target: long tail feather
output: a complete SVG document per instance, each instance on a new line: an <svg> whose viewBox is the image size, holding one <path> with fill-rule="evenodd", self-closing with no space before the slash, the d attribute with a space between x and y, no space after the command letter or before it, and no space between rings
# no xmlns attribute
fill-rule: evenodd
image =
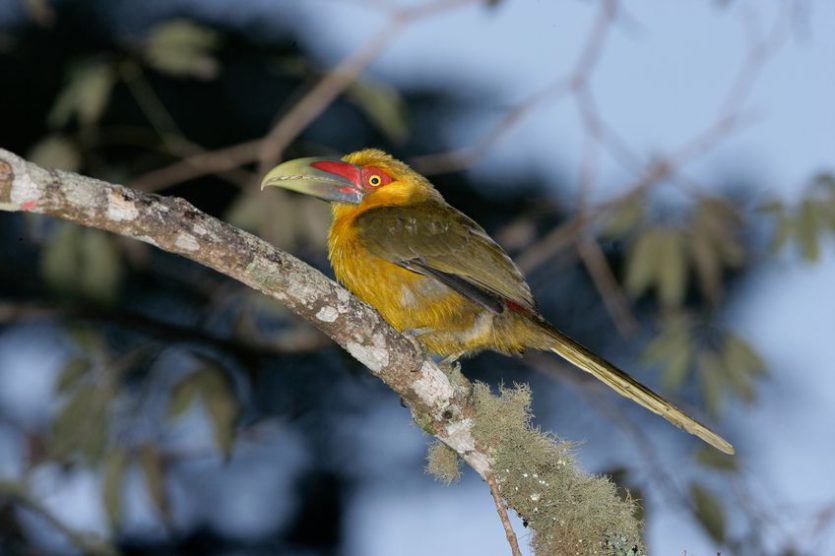
<svg viewBox="0 0 835 556"><path fill-rule="evenodd" d="M719 450L727 454L734 454L734 447L722 437L686 414L675 406L610 363L550 326L542 326L555 341L550 350L574 365L591 374L621 395L634 401L653 412L660 415L676 426L698 437Z"/></svg>

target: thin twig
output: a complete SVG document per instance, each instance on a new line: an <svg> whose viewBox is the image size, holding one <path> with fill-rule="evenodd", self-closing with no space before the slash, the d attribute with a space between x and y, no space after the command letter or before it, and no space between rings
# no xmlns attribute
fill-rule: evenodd
<svg viewBox="0 0 835 556"><path fill-rule="evenodd" d="M394 18L351 55L347 57L328 73L283 116L264 138L258 148L258 175L262 175L278 162L285 148L329 105L347 88L355 81L366 67L382 52L392 39L399 35L407 21L401 18Z"/></svg>
<svg viewBox="0 0 835 556"><path fill-rule="evenodd" d="M121 76L139 107L169 153L182 158L205 154L206 150L187 139L172 115L155 91L138 64L131 62L125 62L119 66ZM229 180L232 184L243 187L252 182L254 177L251 173L237 168L231 168L216 175Z"/></svg>
<svg viewBox="0 0 835 556"><path fill-rule="evenodd" d="M485 479L489 486L496 508L504 529L511 551L512 556L522 556L515 533L510 522L506 506L500 493L499 488L492 473L487 473Z"/></svg>
<svg viewBox="0 0 835 556"><path fill-rule="evenodd" d="M473 165L484 156L520 122L535 109L547 102L552 102L571 91L571 83L569 79L561 78L512 108L476 144L465 148L413 157L409 162L419 171L427 175L445 173L463 170Z"/></svg>
<svg viewBox="0 0 835 556"><path fill-rule="evenodd" d="M463 170L473 165L483 157L530 113L544 104L558 100L572 92L576 93L585 89L591 74L599 59L608 34L609 27L617 12L618 0L606 0L601 6L599 14L592 24L587 38L569 75L556 78L553 82L509 110L476 144L469 147L414 157L410 160L411 164L422 173L430 175Z"/></svg>
<svg viewBox="0 0 835 556"><path fill-rule="evenodd" d="M598 242L595 238L585 235L577 244L578 254L589 272L593 282L603 301L604 305L620 334L625 337L631 336L641 327L629 308L629 303L620 286Z"/></svg>
<svg viewBox="0 0 835 556"><path fill-rule="evenodd" d="M212 151L208 151L188 156L177 162L170 165L147 173L129 183L131 188L149 192L159 191L169 186L207 175L220 173L229 171L255 161L263 139L256 139Z"/></svg>
<svg viewBox="0 0 835 556"><path fill-rule="evenodd" d="M389 19L381 30L330 70L281 117L266 136L212 151L197 153L165 167L149 172L130 183L130 187L146 191L157 191L178 183L206 175L224 172L258 161L257 175L261 175L279 160L285 148L341 94L354 82L371 62L378 57L393 40L400 35L406 27L438 13L477 3L480 0L437 0L421 5L391 10Z"/></svg>
<svg viewBox="0 0 835 556"><path fill-rule="evenodd" d="M0 300L0 323L47 319L76 319L81 318L104 323L141 332L153 338L157 338L166 342L195 342L212 345L231 353L250 356L255 355L298 354L314 352L332 343L326 337L312 328L296 327L278 332L268 337L264 336L257 330L248 330L243 334L227 337L221 336L200 328L184 326L136 313L106 310L90 305L56 306L42 302L16 302Z"/></svg>
<svg viewBox="0 0 835 556"><path fill-rule="evenodd" d="M367 66L381 54L393 39L401 35L405 27L430 16L474 3L479 0L438 0L420 5L404 8L394 11L386 24L374 35L355 51L344 59L330 71L283 116L267 135L260 147L258 159L258 174L262 175L278 162L285 148L346 89L354 83Z"/></svg>

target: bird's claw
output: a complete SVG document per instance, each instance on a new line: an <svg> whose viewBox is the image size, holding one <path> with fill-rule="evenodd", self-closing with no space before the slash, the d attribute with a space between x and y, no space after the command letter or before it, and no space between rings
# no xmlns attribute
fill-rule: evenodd
<svg viewBox="0 0 835 556"><path fill-rule="evenodd" d="M461 364L459 360L463 353L458 353L456 354L450 355L438 361L438 366L444 369L447 374L460 372L461 368Z"/></svg>
<svg viewBox="0 0 835 556"><path fill-rule="evenodd" d="M425 351L424 346L420 343L419 337L431 331L431 329L427 328L410 328L408 329L404 329L401 334L407 339L408 339L413 346L417 352L421 353Z"/></svg>

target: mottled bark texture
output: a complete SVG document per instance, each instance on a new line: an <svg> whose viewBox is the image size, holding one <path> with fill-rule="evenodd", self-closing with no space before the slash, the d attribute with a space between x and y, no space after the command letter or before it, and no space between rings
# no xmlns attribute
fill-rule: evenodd
<svg viewBox="0 0 835 556"><path fill-rule="evenodd" d="M105 230L148 243L166 251L178 254L233 278L279 301L301 317L313 323L394 390L409 406L417 423L449 446L483 477L490 471L489 457L478 449L472 434L472 409L469 403L467 384L456 386L436 364L384 321L377 312L315 269L289 254L275 248L263 240L204 213L183 199L146 193L72 173L41 168L7 151L0 149L0 210L38 213Z"/></svg>

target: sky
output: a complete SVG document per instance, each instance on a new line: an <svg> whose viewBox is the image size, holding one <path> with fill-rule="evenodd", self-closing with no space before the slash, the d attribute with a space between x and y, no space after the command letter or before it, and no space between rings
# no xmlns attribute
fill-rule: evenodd
<svg viewBox="0 0 835 556"><path fill-rule="evenodd" d="M772 501L810 510L832 499L834 488L835 443L829 442L835 422L835 341L835 304L830 288L835 281L835 253L830 239L820 262L810 266L791 251L765 264L727 313L728 323L754 344L770 365L771 376L759 386L757 405L731 407L721 429L737 444L748 473ZM616 25L591 81L602 115L643 161L687 141L714 120L746 53L744 14L752 14L768 30L782 2L775 0L735 0L725 9L708 0L625 1L628 16ZM596 12L596 2L577 0L505 0L493 9L476 6L454 10L410 26L370 68L366 74L401 88L428 82L443 82L493 106L496 122L505 111L570 71ZM687 169L687 175L708 187L720 187L734 178L757 185L753 200L776 196L790 202L799 198L809 177L820 170L835 170L835 72L831 71L835 57L835 2L811 0L807 16L799 19L786 43L765 66L755 83L748 104L754 122ZM349 553L358 556L415 556L428 554L504 554L508 551L486 487L471 476L458 486L444 487L422 477L398 489L403 477L381 475L356 497L350 516ZM264 35L291 22L325 65L333 65L387 24L379 11L336 0L263 0L247 2L149 1L173 12L184 6L204 11L206 17L236 21ZM470 170L477 176L503 175L511 188L514 170L533 166L558 183L576 187L585 138L573 103L564 99L535 110ZM663 496L649 492L654 509L647 531L651 554L715 555L715 547L689 517L673 506L665 507ZM630 452L626 443L607 444L605 420L591 413L557 425L567 438L588 438L579 455L586 469L599 469ZM391 437L379 450L404 459L425 444L403 411L391 411L366 424L377 434L369 443ZM617 193L635 175L605 154L591 196L600 200ZM451 129L450 144L464 147L476 142L494 123L484 118ZM699 476L699 470L680 466L691 460L685 448L662 455L684 478ZM0 393L24 413L26 408L8 381L0 382ZM2 359L0 379L11 374L16 362ZM819 552L835 551L835 539L830 535ZM680 434L653 426L652 433ZM102 519L93 512L86 524Z"/></svg>
<svg viewBox="0 0 835 556"><path fill-rule="evenodd" d="M769 363L772 375L760 388L758 405L733 408L726 421L734 427L726 432L738 445L756 488L769 488L768 500L810 509L828 502L835 491L835 444L826 442L835 423L835 341L835 302L830 289L835 280L835 256L830 239L821 262L809 266L790 253L767 265L729 312L728 323L754 344ZM762 29L770 30L782 1L738 1L723 10L714 2L688 0L676 2L625 2L630 18L616 27L591 81L603 118L646 160L688 140L715 119L748 50L743 19L753 14ZM596 2L554 1L504 1L494 11L474 6L418 23L408 30L371 66L368 74L399 86L445 81L497 104L496 116L570 71L594 15ZM719 187L733 178L757 184L754 197L797 200L811 174L835 167L835 72L829 71L835 58L835 2L810 2L808 17L798 19L786 43L763 68L746 103L754 122L686 170L688 175L709 187ZM389 555L393 538L425 539L418 524L402 515L403 507L446 508L430 514L439 524L464 514L468 525L451 533L445 553L475 553L471 542L483 542L478 554L502 554L505 548L486 535L492 526L486 491L468 484L439 495L446 501L426 500L425 490L393 496L387 488L359 508L360 523L373 507L391 519L375 520L376 530L361 527L354 554ZM578 175L584 139L573 104L564 100L532 113L472 169L477 175L512 174L514 169L531 165L558 178ZM331 65L356 48L384 22L367 10L350 6L337 10L332 2L319 1L306 5L307 41ZM647 528L651 554L715 555L715 548L687 515L658 499ZM593 196L603 199L629 183L630 171L605 156ZM474 120L449 139L462 148L477 141L491 124ZM612 456L594 449L593 438L581 451L582 460L594 470ZM425 541L402 550L398 555L425 554ZM666 463L675 466L687 461L684 453L665 454ZM835 537L825 541L835 551ZM688 469L681 478L699 473ZM319 17L326 8L332 16Z"/></svg>

